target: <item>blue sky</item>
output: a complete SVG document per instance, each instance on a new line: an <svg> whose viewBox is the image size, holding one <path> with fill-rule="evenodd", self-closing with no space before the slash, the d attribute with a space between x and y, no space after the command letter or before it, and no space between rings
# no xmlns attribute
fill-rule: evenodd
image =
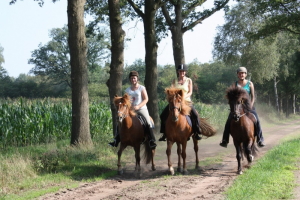
<svg viewBox="0 0 300 200"><path fill-rule="evenodd" d="M13 5L9 5L9 0L0 0L0 44L4 49L3 53L5 61L3 66L7 71L10 76L17 77L21 74L28 74L33 65L27 64L31 56L31 52L38 48L39 44L44 45L50 40L49 35L49 31L53 28L61 28L67 24L67 0L63 0L53 3L49 0L45 1L44 7L39 7L36 1L30 0L23 1L19 0ZM216 26L224 24L223 11L219 11L199 25L192 31L185 33L184 38L184 44L186 60L187 64L195 59L203 63L211 61L212 57L211 53L213 45L213 39L216 33ZM124 55L126 64L130 65L137 59L144 59L145 50L143 44L143 29L140 23L136 28L134 24L130 24L123 28L126 32L127 37L131 37L132 41L127 43ZM158 53L158 64L173 64L172 43L170 37L165 39L159 44ZM209 8L213 0L209 0L205 8Z"/></svg>

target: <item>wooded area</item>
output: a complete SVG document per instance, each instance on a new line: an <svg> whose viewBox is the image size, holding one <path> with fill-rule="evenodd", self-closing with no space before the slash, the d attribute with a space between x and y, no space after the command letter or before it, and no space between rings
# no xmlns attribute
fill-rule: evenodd
<svg viewBox="0 0 300 200"><path fill-rule="evenodd" d="M128 82L127 77L128 71L132 69L136 70L141 74L142 82L147 88L149 99L148 105L150 114L153 118L158 129L159 125L158 100L164 98L164 88L169 86L172 79L176 76L174 66L179 63L185 63L183 34L219 10L224 9L225 13L225 24L219 28L214 44L214 61L210 63L200 63L196 61L188 63L189 67L188 75L193 78L194 86L193 101L200 101L207 104L226 103L224 96L225 89L236 79L235 71L238 66L246 66L250 73L248 77L254 82L257 96L257 103L265 102L277 108L278 112L293 113L299 112L300 60L299 38L300 28L300 2L295 0L285 1L268 0L262 2L258 0L240 1L230 8L227 6L228 0L214 1L214 8L199 10L205 1L161 0L147 0L143 1L121 0L110 0L106 1L98 0L76 0L68 5L68 13L71 12L72 5L77 2L81 9L85 8L85 12L93 17L94 21L87 25L85 36L83 31L79 32L79 25L83 27L83 13L76 19L71 19L74 15L68 15L68 30L66 27L53 29L52 39L46 46L41 46L33 52L30 62L36 66L31 70L32 76L21 74L16 80L8 76L5 69L1 66L0 85L0 96L6 98L13 98L21 96L30 98L53 97L64 97L71 98L75 107L82 111L78 117L85 118L84 122L76 123L89 123L85 112L89 98L102 97L109 97L111 101L113 96L121 93ZM124 31L122 27L122 22L140 17L144 26L146 60L138 60L130 66L124 66ZM172 34L174 65L170 66L160 66L157 62L157 50L160 40L168 33ZM4 60L2 54L3 48L0 48L0 67ZM99 28L101 26L106 26L110 36ZM53 45L58 47L62 43L69 48L53 48ZM110 61L103 63L101 58L106 58L110 55ZM87 47L81 46L87 37ZM114 120L114 109L112 104L111 106ZM78 100L84 96L84 102ZM75 140L76 142L80 137L80 133ZM84 131L89 126L84 125ZM77 31L78 35L71 36ZM109 18L109 27L106 23ZM106 53L109 48L110 53Z"/></svg>

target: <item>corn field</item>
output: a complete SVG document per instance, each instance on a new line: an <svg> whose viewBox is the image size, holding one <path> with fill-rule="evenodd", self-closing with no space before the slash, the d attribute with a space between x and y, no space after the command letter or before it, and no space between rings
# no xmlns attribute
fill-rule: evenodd
<svg viewBox="0 0 300 200"><path fill-rule="evenodd" d="M21 98L16 100L2 100L0 103L0 148L6 148L12 146L25 146L53 142L66 139L70 139L71 135L71 111L72 105L70 100L58 99L30 100ZM111 112L108 104L102 103L98 103L92 102L90 105L90 126L92 139L93 138L97 137L104 133L111 133L112 129Z"/></svg>
<svg viewBox="0 0 300 200"><path fill-rule="evenodd" d="M71 138L71 121L72 117L71 110L72 107L71 100L63 99L53 99L49 98L32 100L21 98L14 100L0 100L0 149L4 149L8 147L24 146L49 143L63 140L67 140ZM90 120L90 131L92 139L102 141L112 139L112 120L110 106L108 102L91 102L89 106ZM208 105L200 103L195 103L194 105L201 117L207 118L217 129L220 124L223 126L228 115L228 105ZM158 106L160 114L167 104L167 101L159 101Z"/></svg>

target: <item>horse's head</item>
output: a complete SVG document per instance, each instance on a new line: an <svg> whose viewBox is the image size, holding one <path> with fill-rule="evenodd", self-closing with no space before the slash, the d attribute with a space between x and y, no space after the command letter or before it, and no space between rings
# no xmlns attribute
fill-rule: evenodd
<svg viewBox="0 0 300 200"><path fill-rule="evenodd" d="M117 110L117 118L118 122L122 123L123 119L125 119L128 115L132 116L135 115L134 111L131 110L131 106L130 97L128 94L126 94L122 97L120 97L116 95L114 98L114 104Z"/></svg>
<svg viewBox="0 0 300 200"><path fill-rule="evenodd" d="M245 115L250 109L251 111L249 96L247 91L242 88L238 87L234 87L232 86L227 89L227 93L226 97L227 97L230 107L230 111L232 116L235 121L239 121L239 119Z"/></svg>
<svg viewBox="0 0 300 200"><path fill-rule="evenodd" d="M190 112L190 108L184 98L184 94L183 90L174 88L167 88L165 91L167 95L167 101L168 99L170 113L172 117L172 121L177 122L178 120L179 114L188 115Z"/></svg>

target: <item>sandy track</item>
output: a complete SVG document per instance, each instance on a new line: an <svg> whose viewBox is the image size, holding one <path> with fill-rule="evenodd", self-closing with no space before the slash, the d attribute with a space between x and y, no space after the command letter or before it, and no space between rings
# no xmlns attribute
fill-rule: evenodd
<svg viewBox="0 0 300 200"><path fill-rule="evenodd" d="M157 171L151 171L151 165L142 165L143 174L141 179L135 178L133 162L127 162L123 175L119 175L110 179L91 183L82 183L79 188L71 189L65 189L53 194L48 194L40 198L44 200L69 200L73 199L80 200L119 199L130 200L140 200L145 199L149 200L156 199L166 199L164 200L182 199L186 200L191 199L207 199L221 200L225 198L221 194L227 187L231 185L233 181L237 176L237 162L235 158L235 150L231 140L227 149L223 148L218 145L221 138L221 132L212 138L204 139L199 142L199 151L200 165L203 160L209 158L213 158L220 155L224 161L220 164L203 167L199 170L194 169L195 163L194 152L192 148L192 141L188 142L187 161L189 175L182 176L178 173L174 176L168 176L167 167L167 158L165 153L166 147L166 142L158 142L155 159ZM266 145L264 148L260 148L259 157L263 155L269 150L276 145L285 137L295 134L296 131L300 130L300 120L292 122L278 125L266 129L262 124ZM176 148L174 144L172 151L172 156L173 166L176 170L177 161ZM244 161L244 168L248 167L246 161Z"/></svg>

